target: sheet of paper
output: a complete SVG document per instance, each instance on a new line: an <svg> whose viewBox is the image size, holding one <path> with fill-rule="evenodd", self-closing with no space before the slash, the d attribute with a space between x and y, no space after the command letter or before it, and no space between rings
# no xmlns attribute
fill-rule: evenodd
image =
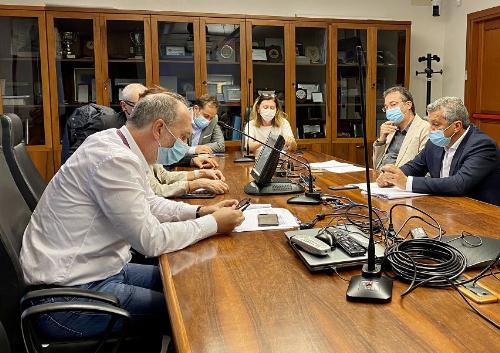
<svg viewBox="0 0 500 353"><path fill-rule="evenodd" d="M365 171L365 169L366 168L353 165L345 165L347 166L343 166L327 168L325 170L329 172L336 173L349 173L354 172Z"/></svg>
<svg viewBox="0 0 500 353"><path fill-rule="evenodd" d="M376 182L372 182L374 183L370 183L371 191L372 196L378 197L386 199L396 199L405 198L428 195L429 194L424 194L406 191L399 188L395 186L391 187L386 187L382 188L378 186ZM352 184L357 186L361 189L362 193L366 193L367 188L366 183Z"/></svg>
<svg viewBox="0 0 500 353"><path fill-rule="evenodd" d="M310 164L311 169L317 169L315 170L322 169L323 169L335 167L349 166L351 164L347 163L339 162L334 160L330 160L330 161L321 162L311 163Z"/></svg>
<svg viewBox="0 0 500 353"><path fill-rule="evenodd" d="M234 229L234 232L240 232L262 230L289 229L300 226L296 218L288 209L280 208L258 208L256 209L247 209L243 212L245 219L242 224ZM258 214L277 214L278 218L279 226L258 227Z"/></svg>

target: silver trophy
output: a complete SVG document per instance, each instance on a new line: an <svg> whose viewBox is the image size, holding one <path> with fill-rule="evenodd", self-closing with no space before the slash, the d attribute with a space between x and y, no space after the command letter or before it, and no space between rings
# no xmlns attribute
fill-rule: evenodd
<svg viewBox="0 0 500 353"><path fill-rule="evenodd" d="M62 49L62 53L65 58L72 59L76 58L76 56L72 51L72 46L75 41L76 41L77 37L77 33L68 31L64 31L66 32L62 32L62 45L63 45Z"/></svg>
<svg viewBox="0 0 500 353"><path fill-rule="evenodd" d="M130 39L134 47L135 58L138 59L143 59L144 57L144 33L142 32L131 32L130 35Z"/></svg>

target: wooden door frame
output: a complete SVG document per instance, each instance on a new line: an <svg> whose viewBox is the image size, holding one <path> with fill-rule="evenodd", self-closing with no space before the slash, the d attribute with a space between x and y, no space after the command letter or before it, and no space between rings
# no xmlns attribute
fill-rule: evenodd
<svg viewBox="0 0 500 353"><path fill-rule="evenodd" d="M500 18L500 6L491 8L468 14L467 19L466 60L466 77L464 91L464 100L470 114L479 113L477 110L479 106L477 97L481 94L478 91L478 84L481 82L478 79L480 64L482 57L480 47L484 41L482 37L484 22L497 18Z"/></svg>

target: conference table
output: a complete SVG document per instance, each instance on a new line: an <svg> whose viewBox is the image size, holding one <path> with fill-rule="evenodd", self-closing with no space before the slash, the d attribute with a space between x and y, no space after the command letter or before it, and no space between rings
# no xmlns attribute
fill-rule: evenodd
<svg viewBox="0 0 500 353"><path fill-rule="evenodd" d="M334 272L311 273L289 245L283 230L257 231L212 236L185 249L161 256L160 263L165 295L169 311L176 350L182 352L389 352L500 352L500 332L470 309L454 289L418 288L404 298L400 295L409 285L395 279L391 303L384 304L356 303L346 301L347 279L360 273L360 267L338 270L343 279ZM476 234L500 237L500 208L465 197L421 196L407 199L389 200L373 198L373 206L386 211L394 204L402 203L420 208L436 218L449 236L466 231ZM252 180L250 174L253 163L233 164L240 152L230 152L218 161L230 187L230 193L208 201L213 202L231 198L240 199L248 197L243 190L245 184ZM328 186L365 182L365 172L342 174L323 172L315 173L316 183L325 193L349 197L353 201L366 204L367 198L359 190L329 191ZM309 221L321 212L332 212L329 205L290 205L285 202L291 195L251 196L253 203L269 203L276 207L287 208L301 221ZM409 217L417 213L407 207L396 207L394 211L394 224L397 228ZM500 323L500 303L477 305L484 314ZM304 157L311 162L330 160L334 157L314 152L304 152ZM479 282L500 293L499 281L490 275ZM192 204L206 204L204 200L192 200ZM316 228L326 224L326 220L318 223ZM373 170L370 179L376 180Z"/></svg>

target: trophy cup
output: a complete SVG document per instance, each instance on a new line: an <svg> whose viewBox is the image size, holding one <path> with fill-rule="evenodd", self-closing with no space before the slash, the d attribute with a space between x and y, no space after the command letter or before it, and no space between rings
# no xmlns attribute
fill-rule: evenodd
<svg viewBox="0 0 500 353"><path fill-rule="evenodd" d="M62 43L63 47L62 50L62 54L68 59L75 59L76 55L72 52L72 46L76 39L77 35L76 33L68 31L66 31L62 33Z"/></svg>
<svg viewBox="0 0 500 353"><path fill-rule="evenodd" d="M144 57L144 34L141 32L131 32L130 35L130 39L134 47L135 58L138 59L143 59Z"/></svg>

